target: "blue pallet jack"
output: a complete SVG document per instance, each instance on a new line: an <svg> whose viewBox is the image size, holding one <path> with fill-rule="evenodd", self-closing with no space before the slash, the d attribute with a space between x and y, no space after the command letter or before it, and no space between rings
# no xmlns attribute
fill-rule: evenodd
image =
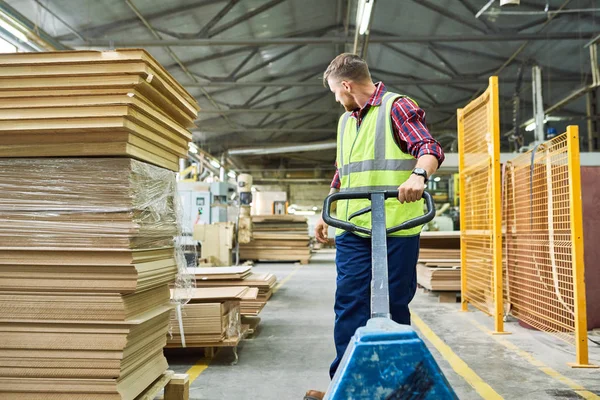
<svg viewBox="0 0 600 400"><path fill-rule="evenodd" d="M400 325L390 319L389 300L387 251L386 235L423 224L432 220L435 215L435 209L431 195L426 192L422 193L428 210L425 215L405 222L398 226L386 229L385 210L385 199L398 197L398 191L384 191L382 192L342 192L333 194L327 197L324 204L323 220L329 225L351 232L356 232L371 235L372 246L371 316L366 326L358 329L352 338L326 393L324 400L418 400L435 400L458 399L455 393L424 343L410 326ZM352 223L333 218L330 213L332 203L337 200L369 199L372 205L353 214L348 219L371 212L372 229L357 226Z"/></svg>

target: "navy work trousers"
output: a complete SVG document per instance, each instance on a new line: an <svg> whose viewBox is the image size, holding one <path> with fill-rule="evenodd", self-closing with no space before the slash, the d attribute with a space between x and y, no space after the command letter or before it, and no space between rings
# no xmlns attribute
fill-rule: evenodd
<svg viewBox="0 0 600 400"><path fill-rule="evenodd" d="M330 368L330 376L333 377L337 369L350 340L358 328L364 326L370 317L370 304L372 268L371 255L371 240L348 232L336 237L337 287L335 297L335 316L334 339L337 355ZM409 304L416 292L416 267L419 250L419 236L409 237L387 237L388 266L390 301L390 312L393 320L400 324L410 325Z"/></svg>

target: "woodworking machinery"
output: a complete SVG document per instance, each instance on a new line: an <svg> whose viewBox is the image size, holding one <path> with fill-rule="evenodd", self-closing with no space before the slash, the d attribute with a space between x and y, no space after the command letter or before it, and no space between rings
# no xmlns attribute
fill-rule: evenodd
<svg viewBox="0 0 600 400"><path fill-rule="evenodd" d="M436 213L431 195L426 192L422 193L428 210L425 215L405 222L398 226L386 229L385 208L385 199L398 197L398 191L386 191L382 192L342 192L333 194L327 197L324 204L323 219L329 225L351 232L363 233L371 236L372 250L371 317L366 326L358 329L351 340L325 396L325 400L368 399L376 400L411 399L435 400L458 399L442 372L424 343L410 326L398 324L391 320L389 305L387 249L387 235L402 230L425 224L433 219ZM367 199L371 201L371 206L352 214L347 222L330 217L331 203L340 200L350 201L355 199ZM361 227L350 222L351 218L371 212L372 229Z"/></svg>

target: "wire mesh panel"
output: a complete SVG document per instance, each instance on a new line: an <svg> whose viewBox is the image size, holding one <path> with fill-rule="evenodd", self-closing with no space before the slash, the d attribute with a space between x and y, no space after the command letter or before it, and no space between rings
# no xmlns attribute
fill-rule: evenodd
<svg viewBox="0 0 600 400"><path fill-rule="evenodd" d="M501 233L501 190L499 153L499 121L498 98L498 77L491 77L488 88L485 93L462 109L458 110L458 123L461 227L461 279L463 308L465 311L468 303L495 317L495 331L503 332L502 260Z"/></svg>
<svg viewBox="0 0 600 400"><path fill-rule="evenodd" d="M579 171L579 143L577 127L569 127L568 132L538 146L529 152L519 155L507 163L504 178L503 215L506 232L505 241L505 279L506 299L512 315L534 328L550 333L570 343L577 344L577 353L578 364L584 365L588 364L585 299L585 290L583 278L583 250L581 194Z"/></svg>

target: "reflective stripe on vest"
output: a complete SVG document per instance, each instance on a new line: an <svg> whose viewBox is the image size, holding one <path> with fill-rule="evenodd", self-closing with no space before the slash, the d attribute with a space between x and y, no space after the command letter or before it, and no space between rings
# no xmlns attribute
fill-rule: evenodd
<svg viewBox="0 0 600 400"><path fill-rule="evenodd" d="M388 91L384 95L380 106L372 106L364 117L361 126L357 128L357 120L351 119L351 113L345 113L340 119L338 126L338 145L337 162L342 192L379 191L396 190L409 177L416 164L416 158L402 151L394 140L392 127L391 108L396 99L402 96ZM395 199L387 199L386 204L386 226L391 227L423 214L423 201L401 204ZM348 200L338 202L338 218L347 221L349 216L357 211L370 205L369 200ZM370 228L370 214L365 214L354 218L351 222L357 225ZM412 236L420 233L421 227L417 227L409 230L397 232L392 236ZM338 230L336 234L340 235L344 231Z"/></svg>

